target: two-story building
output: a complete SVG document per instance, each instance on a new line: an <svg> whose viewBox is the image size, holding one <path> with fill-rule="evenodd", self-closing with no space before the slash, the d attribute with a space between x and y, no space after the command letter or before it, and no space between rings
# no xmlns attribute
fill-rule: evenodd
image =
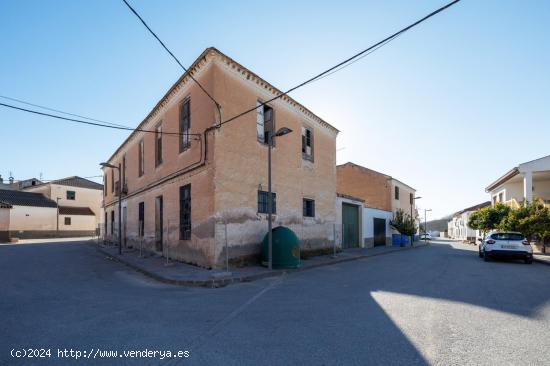
<svg viewBox="0 0 550 366"><path fill-rule="evenodd" d="M338 130L286 95L235 119L230 119L283 93L246 68L214 48L207 48L162 98L138 127L106 162L120 168L120 177L117 169L104 167L105 239L115 241L118 235L118 184L122 180L122 235L124 243L205 267L215 267L222 264L226 254L233 260L258 256L260 244L267 232L267 155L268 151L267 136L282 127L290 128L293 132L275 139L272 155L273 169L274 226L283 225L293 230L301 240L303 251L313 251L332 246L336 216L336 183L335 144ZM191 74L219 104L219 108L190 76Z"/></svg>
<svg viewBox="0 0 550 366"><path fill-rule="evenodd" d="M51 234L60 237L95 236L100 223L102 210L101 204L102 200L103 186L100 184L84 178L75 176L27 186L23 188L23 192L30 192L43 194L46 197L55 202L58 206L55 218L55 231Z"/></svg>
<svg viewBox="0 0 550 366"><path fill-rule="evenodd" d="M451 218L448 222L448 235L450 239L460 240L474 244L476 244L476 240L482 236L479 230L472 229L468 225L470 215L477 210L491 205L490 201L482 203L464 209L453 214Z"/></svg>
<svg viewBox="0 0 550 366"><path fill-rule="evenodd" d="M550 155L538 159L520 164L509 171L486 187L485 190L490 196L492 205L498 202L504 203L513 207L517 207L524 201L530 202L535 198L542 200L546 205L550 206Z"/></svg>
<svg viewBox="0 0 550 366"><path fill-rule="evenodd" d="M338 225L342 227L343 235L342 241L344 248L351 247L369 247L381 245L391 245L394 231L389 225L390 221L397 210L401 209L416 216L415 197L415 189L390 176L356 164L349 162L337 166L338 218Z"/></svg>

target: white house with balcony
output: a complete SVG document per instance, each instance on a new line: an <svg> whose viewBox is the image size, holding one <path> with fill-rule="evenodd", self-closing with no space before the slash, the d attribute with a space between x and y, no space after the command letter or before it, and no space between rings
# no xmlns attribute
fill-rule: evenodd
<svg viewBox="0 0 550 366"><path fill-rule="evenodd" d="M485 191L490 195L492 204L499 202L504 203L513 207L518 207L523 201L530 202L535 198L540 199L547 205L550 205L550 155L541 158L520 164L507 172L502 176L486 187Z"/></svg>

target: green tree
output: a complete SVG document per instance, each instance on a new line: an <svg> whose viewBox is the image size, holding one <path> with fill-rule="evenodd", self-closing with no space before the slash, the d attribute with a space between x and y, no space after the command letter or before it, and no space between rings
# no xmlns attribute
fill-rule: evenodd
<svg viewBox="0 0 550 366"><path fill-rule="evenodd" d="M546 207L538 200L533 200L532 202L526 203L516 209L511 210L506 217L504 217L499 228L505 230L521 232L530 242L536 238L540 239L543 253L545 252L544 239L550 235L550 210Z"/></svg>
<svg viewBox="0 0 550 366"><path fill-rule="evenodd" d="M401 234L404 235L409 236L411 240L411 247L413 244L413 237L417 230L416 223L415 219L411 217L412 216L401 209L398 209L395 213L393 218L390 222L390 226Z"/></svg>
<svg viewBox="0 0 550 366"><path fill-rule="evenodd" d="M498 202L495 206L488 206L477 210L470 215L468 221L468 226L475 230L480 230L483 234L484 239L489 231L497 229L501 229L502 222L509 214L512 209L508 206Z"/></svg>

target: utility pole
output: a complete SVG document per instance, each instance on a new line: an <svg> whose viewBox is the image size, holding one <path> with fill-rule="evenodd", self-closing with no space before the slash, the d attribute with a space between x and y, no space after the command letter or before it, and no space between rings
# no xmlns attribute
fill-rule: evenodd
<svg viewBox="0 0 550 366"><path fill-rule="evenodd" d="M272 134L271 131L266 132L268 133L268 262L268 266L269 270L272 270L272 265L273 261L272 254L273 250L272 245L272 213L273 209L272 194L272 153L273 141L275 137L282 136L292 132L292 130L286 127L282 127L274 134Z"/></svg>
<svg viewBox="0 0 550 366"><path fill-rule="evenodd" d="M58 197L56 199L57 207L56 224L56 236L59 237L59 200L62 198Z"/></svg>

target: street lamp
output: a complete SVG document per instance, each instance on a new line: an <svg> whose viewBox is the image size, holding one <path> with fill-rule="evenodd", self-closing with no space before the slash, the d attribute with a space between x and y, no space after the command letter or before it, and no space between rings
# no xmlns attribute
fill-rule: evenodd
<svg viewBox="0 0 550 366"><path fill-rule="evenodd" d="M56 198L57 210L57 215L56 230L56 234L58 238L59 236L59 201L61 198L62 197L58 197Z"/></svg>
<svg viewBox="0 0 550 366"><path fill-rule="evenodd" d="M424 233L427 234L427 217L426 213L430 211L432 211L432 209L424 209L425 216L425 220ZM425 235L424 237L425 239L425 243L427 240L427 235Z"/></svg>
<svg viewBox="0 0 550 366"><path fill-rule="evenodd" d="M413 217L413 206L415 205L415 201L421 199L422 199L422 197L418 197L414 196L413 195L410 209L411 213L411 220L415 221ZM414 236L411 239L411 247L413 246Z"/></svg>
<svg viewBox="0 0 550 366"><path fill-rule="evenodd" d="M121 195L122 197L121 191L121 187L122 183L121 178L121 169L120 164L117 166L107 163L103 162L105 163L100 163L100 166L115 169L117 169L119 174L118 200L118 204L119 208L118 213L118 237L119 255L122 255L122 248L121 227Z"/></svg>
<svg viewBox="0 0 550 366"><path fill-rule="evenodd" d="M286 127L281 127L273 136L269 131L268 134L268 259L269 263L268 266L269 270L272 270L272 210L273 203L272 200L272 162L271 155L273 144L274 137L278 137L283 136L292 132L292 130Z"/></svg>

